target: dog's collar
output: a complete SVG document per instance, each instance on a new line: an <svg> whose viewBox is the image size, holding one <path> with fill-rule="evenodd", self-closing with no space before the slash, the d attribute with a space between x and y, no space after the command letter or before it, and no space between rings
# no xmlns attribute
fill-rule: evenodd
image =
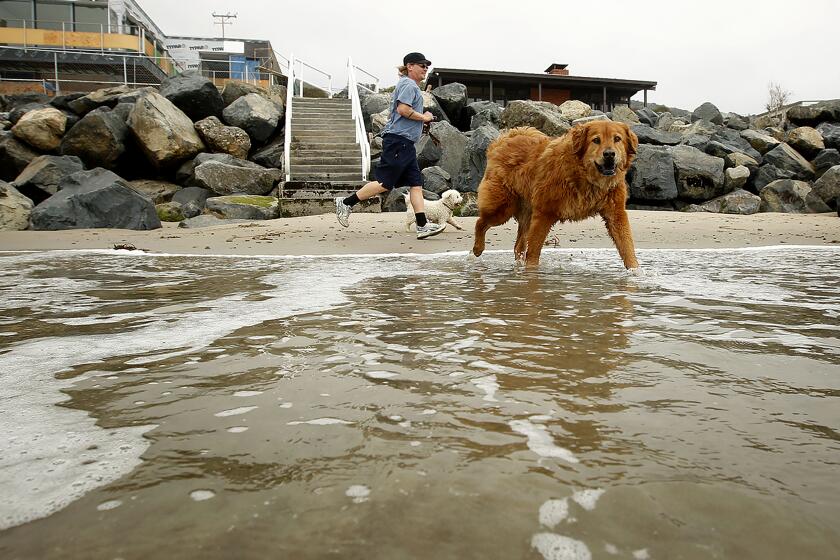
<svg viewBox="0 0 840 560"><path fill-rule="evenodd" d="M454 206L450 206L442 199L441 198L441 203L449 209L453 211L454 211Z"/></svg>

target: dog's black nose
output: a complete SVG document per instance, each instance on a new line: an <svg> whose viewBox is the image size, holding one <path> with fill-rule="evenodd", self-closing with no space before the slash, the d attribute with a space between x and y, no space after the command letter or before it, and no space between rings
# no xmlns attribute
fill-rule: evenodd
<svg viewBox="0 0 840 560"><path fill-rule="evenodd" d="M603 152L603 156L605 160L614 160L616 155L615 151L611 149L608 149Z"/></svg>

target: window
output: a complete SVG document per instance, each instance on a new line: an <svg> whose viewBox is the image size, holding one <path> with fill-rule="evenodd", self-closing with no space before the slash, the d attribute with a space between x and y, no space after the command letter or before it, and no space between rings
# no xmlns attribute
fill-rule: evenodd
<svg viewBox="0 0 840 560"><path fill-rule="evenodd" d="M75 31L95 32L99 33L101 30L108 31L107 6L88 6L76 5L74 9L75 15Z"/></svg>
<svg viewBox="0 0 840 560"><path fill-rule="evenodd" d="M32 9L32 2L29 0L8 0L0 2L0 26L5 27L23 27L23 20L26 20L26 26L31 27L33 18Z"/></svg>
<svg viewBox="0 0 840 560"><path fill-rule="evenodd" d="M40 29L61 30L64 23L66 29L71 30L69 23L72 21L72 5L62 2L54 2L43 0L37 0L35 4L35 13L36 27Z"/></svg>

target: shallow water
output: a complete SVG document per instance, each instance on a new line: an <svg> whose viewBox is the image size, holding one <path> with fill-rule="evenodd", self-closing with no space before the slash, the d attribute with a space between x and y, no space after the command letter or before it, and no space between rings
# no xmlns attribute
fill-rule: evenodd
<svg viewBox="0 0 840 560"><path fill-rule="evenodd" d="M0 256L0 523L0 557L9 558L835 558L840 547L838 473L840 469L840 250L797 248L725 251L640 251L645 275L629 276L613 250L546 251L539 274L515 269L509 252L491 253L472 263L464 255L292 258L156 256L113 252L6 253Z"/></svg>

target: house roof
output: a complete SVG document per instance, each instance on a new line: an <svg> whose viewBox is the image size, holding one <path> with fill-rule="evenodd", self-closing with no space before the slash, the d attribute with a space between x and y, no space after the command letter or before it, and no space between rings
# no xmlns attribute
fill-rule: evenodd
<svg viewBox="0 0 840 560"><path fill-rule="evenodd" d="M493 71L468 69L434 68L432 76L439 76L448 80L467 79L475 80L480 78L511 82L523 82L534 83L539 82L572 87L595 87L610 86L630 90L655 90L657 82L653 81L632 80L577 76L567 76L544 74Z"/></svg>

